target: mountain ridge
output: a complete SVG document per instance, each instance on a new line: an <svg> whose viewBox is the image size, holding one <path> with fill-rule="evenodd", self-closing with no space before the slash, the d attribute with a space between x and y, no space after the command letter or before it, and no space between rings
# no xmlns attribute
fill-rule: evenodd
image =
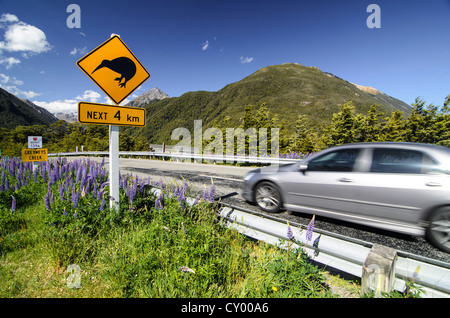
<svg viewBox="0 0 450 318"><path fill-rule="evenodd" d="M375 104L379 105L379 110L389 116L392 111L400 110L408 115L410 111L410 106L403 102L379 91L358 88L356 85L329 73L323 72L318 67L310 67L295 63L286 63L261 68L248 76L236 82L228 84L218 91L198 91L185 93L178 97L167 98L144 106L147 110L147 126L138 130L130 128L134 134L142 134L152 143L171 142L171 132L176 128L183 127L192 132L194 120L202 120L203 128L211 127L215 123L222 124L226 118L228 127L238 127L242 122L247 104L258 107L263 104L269 110L272 115L276 115L280 121L292 128L299 115L306 115L311 125L320 128L330 123L333 113L337 113L342 105L350 101L354 102L356 113L367 113L371 105Z"/></svg>
<svg viewBox="0 0 450 318"><path fill-rule="evenodd" d="M49 125L57 121L57 118L45 109L39 106L26 99L21 99L5 90L0 87L0 126L8 129L12 129L18 126L45 125Z"/></svg>

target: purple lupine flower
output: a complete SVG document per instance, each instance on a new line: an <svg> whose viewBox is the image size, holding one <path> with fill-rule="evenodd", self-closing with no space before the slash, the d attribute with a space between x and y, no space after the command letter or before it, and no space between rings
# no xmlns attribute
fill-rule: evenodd
<svg viewBox="0 0 450 318"><path fill-rule="evenodd" d="M44 200L45 206L47 211L50 211L51 210L49 197L50 195L48 191L44 198Z"/></svg>
<svg viewBox="0 0 450 318"><path fill-rule="evenodd" d="M197 204L198 204L198 203L200 200L200 195L197 195L197 196L193 204L193 206Z"/></svg>
<svg viewBox="0 0 450 318"><path fill-rule="evenodd" d="M78 215L76 211L75 210L74 217L74 218L78 218Z"/></svg>
<svg viewBox="0 0 450 318"><path fill-rule="evenodd" d="M64 206L63 215L63 216L67 216L67 213L65 208Z"/></svg>
<svg viewBox="0 0 450 318"><path fill-rule="evenodd" d="M16 210L16 199L12 196L11 195L12 199L11 211L13 214Z"/></svg>
<svg viewBox="0 0 450 318"><path fill-rule="evenodd" d="M102 211L104 210L105 206L105 199L103 196L99 210Z"/></svg>
<svg viewBox="0 0 450 318"><path fill-rule="evenodd" d="M307 231L306 236L307 242L311 241L314 228L315 216L314 214L313 217L309 223L307 227Z"/></svg>
<svg viewBox="0 0 450 318"><path fill-rule="evenodd" d="M91 184L92 183L91 180L93 179L89 178L88 178L86 183L85 190L85 194L88 194L90 192Z"/></svg>
<svg viewBox="0 0 450 318"><path fill-rule="evenodd" d="M96 197L97 195L97 182L95 181L93 181L93 184L92 197Z"/></svg>
<svg viewBox="0 0 450 318"><path fill-rule="evenodd" d="M76 175L76 183L79 183L81 176L82 171L82 167L81 164L80 164L77 170Z"/></svg>
<svg viewBox="0 0 450 318"><path fill-rule="evenodd" d="M156 198L155 205L155 209L158 210L163 209L164 207L164 195L162 191L161 193L157 199Z"/></svg>
<svg viewBox="0 0 450 318"><path fill-rule="evenodd" d="M211 178L211 182L212 184L210 190L209 196L211 203L214 199L215 191L215 186L213 181Z"/></svg>
<svg viewBox="0 0 450 318"><path fill-rule="evenodd" d="M7 177L5 181L4 191L8 191L9 189L9 180Z"/></svg>
<svg viewBox="0 0 450 318"><path fill-rule="evenodd" d="M97 193L97 200L100 200L103 194L103 190L99 190Z"/></svg>
<svg viewBox="0 0 450 318"><path fill-rule="evenodd" d="M78 199L79 195L77 191L76 192L74 187L73 189L72 194L72 204L74 209L78 208Z"/></svg>
<svg viewBox="0 0 450 318"><path fill-rule="evenodd" d="M292 240L294 237L293 233L288 221L287 222L287 238L290 240Z"/></svg>

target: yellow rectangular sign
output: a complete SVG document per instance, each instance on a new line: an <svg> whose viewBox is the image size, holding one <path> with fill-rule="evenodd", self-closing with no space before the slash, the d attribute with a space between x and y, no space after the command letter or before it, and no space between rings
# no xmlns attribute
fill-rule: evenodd
<svg viewBox="0 0 450 318"><path fill-rule="evenodd" d="M146 109L142 108L119 106L114 106L106 104L101 104L85 102L78 102L78 122L82 123L91 124L122 126L131 126L144 127L146 124Z"/></svg>
<svg viewBox="0 0 450 318"><path fill-rule="evenodd" d="M47 161L48 161L48 153L47 148L43 148L41 149L22 149L22 161L25 162Z"/></svg>

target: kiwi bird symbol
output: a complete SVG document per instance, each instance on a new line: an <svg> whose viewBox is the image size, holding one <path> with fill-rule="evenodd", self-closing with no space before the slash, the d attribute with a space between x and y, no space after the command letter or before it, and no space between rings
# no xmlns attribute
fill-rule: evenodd
<svg viewBox="0 0 450 318"><path fill-rule="evenodd" d="M130 59L126 57L119 57L112 60L103 60L99 66L90 74L92 74L96 71L104 67L108 68L115 72L120 74L121 76L114 79L120 83L117 84L121 87L126 87L126 83L136 74L136 66L134 62ZM122 79L124 81L122 84Z"/></svg>

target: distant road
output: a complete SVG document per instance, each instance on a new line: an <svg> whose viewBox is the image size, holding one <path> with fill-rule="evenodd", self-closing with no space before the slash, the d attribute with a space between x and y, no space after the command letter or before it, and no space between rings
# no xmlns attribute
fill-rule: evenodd
<svg viewBox="0 0 450 318"><path fill-rule="evenodd" d="M216 197L222 197L222 202L231 204L249 210L261 212L258 208L245 202L240 195L243 179L246 173L255 167L241 167L225 165L203 164L184 162L176 162L157 160L119 158L120 173L138 175L146 178L150 176L152 180L157 182L161 180L166 183L175 182L180 184L185 180L198 191L202 193L206 189L210 189L212 179L216 189ZM450 263L450 254L442 252L427 242L424 238L394 233L336 220L316 216L315 226L324 230L374 243L380 244L411 253ZM283 212L272 215L292 222L307 225L312 216L306 214ZM90 156L90 160L101 162L102 158ZM81 157L67 157L71 159ZM104 163L108 163L107 156Z"/></svg>

